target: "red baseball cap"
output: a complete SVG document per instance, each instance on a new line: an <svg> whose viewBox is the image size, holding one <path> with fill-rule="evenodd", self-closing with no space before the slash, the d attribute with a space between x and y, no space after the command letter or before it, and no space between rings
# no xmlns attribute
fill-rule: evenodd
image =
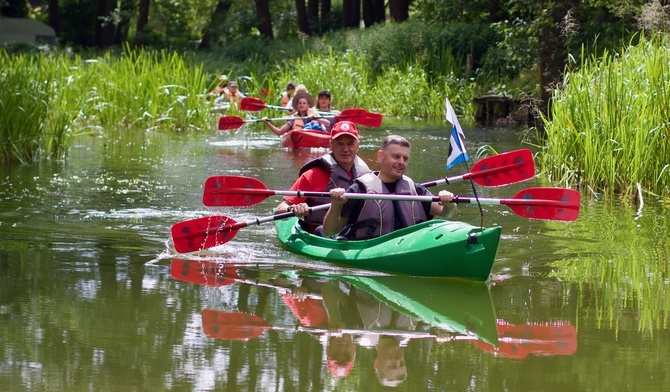
<svg viewBox="0 0 670 392"><path fill-rule="evenodd" d="M357 140L359 140L359 134L356 127L354 123L349 121L341 121L336 123L333 127L331 131L331 140L332 140L344 135L348 135L355 138Z"/></svg>

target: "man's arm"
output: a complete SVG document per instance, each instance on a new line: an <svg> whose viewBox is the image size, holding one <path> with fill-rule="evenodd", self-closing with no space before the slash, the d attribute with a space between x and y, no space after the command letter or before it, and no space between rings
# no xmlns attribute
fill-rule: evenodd
<svg viewBox="0 0 670 392"><path fill-rule="evenodd" d="M340 216L343 204L348 200L342 195L346 192L344 188L335 188L330 191L331 201L331 205L326 214L323 223L323 229L324 235L329 237L335 235L341 231L344 226L348 223L348 219Z"/></svg>
<svg viewBox="0 0 670 392"><path fill-rule="evenodd" d="M315 191L319 192L325 190L328 185L330 175L326 168L316 167L308 170L301 175L290 188L291 191ZM287 212L289 206L294 206L305 203L304 210L308 210L308 206L305 204L307 201L307 197L288 196L284 196L282 201L275 209L275 213L280 213ZM299 212L303 212L303 207L294 212L299 216L307 215L308 211L303 215L298 215Z"/></svg>

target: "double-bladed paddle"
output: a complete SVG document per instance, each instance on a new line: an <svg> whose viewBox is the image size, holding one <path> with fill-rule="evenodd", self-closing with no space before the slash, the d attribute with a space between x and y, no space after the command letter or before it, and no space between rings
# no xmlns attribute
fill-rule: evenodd
<svg viewBox="0 0 670 392"><path fill-rule="evenodd" d="M240 103L240 108L243 110L256 112L268 108L288 111L291 109L281 106L269 105L260 99L252 97L244 97ZM374 127L380 127L382 120L382 115L378 113L363 111L365 112L359 124ZM322 116L328 118L328 116L337 115L327 111L316 111ZM357 122L352 120L348 121Z"/></svg>
<svg viewBox="0 0 670 392"><path fill-rule="evenodd" d="M253 119L245 120L238 116L223 116L218 119L218 130L223 131L237 129L246 123L256 123L266 121L288 121L298 119L308 120L310 117L315 118L334 118L340 121L350 121L362 125L372 127L380 127L382 120L382 116L377 113L368 112L363 109L346 109L336 115L332 114L327 114L314 117L313 116L297 117L289 117L258 119Z"/></svg>
<svg viewBox="0 0 670 392"><path fill-rule="evenodd" d="M252 97L244 97L240 102L240 108L241 110L257 112L262 110L268 108L279 110L288 111L292 109L282 106L269 105L260 99ZM322 111L318 111L318 113L323 115L327 115L331 114L330 112Z"/></svg>
<svg viewBox="0 0 670 392"><path fill-rule="evenodd" d="M492 198L480 198L455 196L452 202L457 203L492 205L506 205L519 215L533 219L572 221L578 217L580 197L579 191L562 188L537 187L524 189L516 194L511 198L504 199ZM329 192L268 190L259 180L250 177L230 176L215 176L207 179L203 199L204 206L249 206L254 205L270 196L290 196L299 197L330 198ZM344 193L343 196L348 199L435 202L441 200L436 196L429 196L386 194L352 193ZM235 186L229 186L232 180Z"/></svg>
<svg viewBox="0 0 670 392"><path fill-rule="evenodd" d="M497 205L506 205L519 216L531 219L566 221L574 221L579 216L580 200L580 193L574 190L559 188L527 188L508 199L484 198L477 198L456 196L452 202L459 203ZM210 216L177 223L172 228L172 237L175 248L179 253L187 253L201 250L224 244L232 239L239 229L252 225L257 225L294 216L294 212L287 212L280 214L272 215L239 223L228 217L221 215ZM219 199L212 199L210 205L223 205L223 200L229 200L231 195L238 195L240 202L249 197L265 197L271 195L287 195L329 198L329 192L276 191L260 189L228 188L218 194ZM436 196L423 196L380 194L350 194L344 193L344 197L351 199L365 199L434 202L440 199ZM331 204L325 204L309 208L310 212L327 209Z"/></svg>
<svg viewBox="0 0 670 392"><path fill-rule="evenodd" d="M428 331L380 329L361 329L341 328L336 331L341 334L363 335L368 334L416 338L433 338L440 342L467 340L473 342L477 348L507 358L524 359L528 354L545 356L554 355L573 355L577 348L577 334L574 326L564 323L547 323L539 324L535 323L515 325L499 320L497 324L499 348L483 341L476 335L455 334L435 328ZM201 313L204 332L208 337L231 341L244 341L260 337L267 330L276 330L290 332L297 332L304 331L317 334L325 334L334 332L326 328L302 326L274 326L263 319L251 313L226 311L210 309L203 309Z"/></svg>
<svg viewBox="0 0 670 392"><path fill-rule="evenodd" d="M427 187L470 179L480 185L494 187L511 184L529 179L534 176L535 170L532 154L527 148L484 158L477 163L469 173L424 183L422 184ZM207 206L249 206L259 203L269 196L281 195L286 196L298 196L294 194L286 194L281 191L269 191L262 182L253 178L236 176L213 176L206 179L202 202ZM300 196L315 197L300 191ZM253 192L259 189L263 192Z"/></svg>

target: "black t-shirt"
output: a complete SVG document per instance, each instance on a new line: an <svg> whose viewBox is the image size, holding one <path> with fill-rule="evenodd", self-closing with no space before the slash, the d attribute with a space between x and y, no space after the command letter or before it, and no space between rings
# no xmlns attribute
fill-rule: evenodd
<svg viewBox="0 0 670 392"><path fill-rule="evenodd" d="M355 223L358 219L364 203L367 200L359 199L348 199L346 203L343 206L340 215L342 217L348 218L348 223ZM428 189L419 183L415 183L415 188L418 196L434 196ZM355 183L348 188L347 187L346 193L365 193L359 183ZM430 210L432 202L421 202L427 217L429 221L434 216L430 215ZM394 208L395 211L394 224L394 230L400 229L401 222L398 216L398 208ZM384 183L385 187L392 193L394 194L397 182L392 183ZM396 202L394 201L394 207Z"/></svg>

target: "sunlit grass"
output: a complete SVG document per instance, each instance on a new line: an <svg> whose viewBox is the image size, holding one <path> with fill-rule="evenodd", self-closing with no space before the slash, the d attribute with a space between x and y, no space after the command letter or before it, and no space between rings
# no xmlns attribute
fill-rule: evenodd
<svg viewBox="0 0 670 392"><path fill-rule="evenodd" d="M603 193L609 196L620 195L627 197L636 197L638 186L650 194L670 196L670 147L667 142L670 135L670 117L667 109L670 98L670 52L667 39L661 38L646 40L641 36L639 44L630 47L622 54L605 53L602 58L586 60L578 71L567 73L563 88L556 92L551 112L551 120L546 122L546 130L544 151L539 157L539 162L550 179L568 185L578 186L592 193Z"/></svg>
<svg viewBox="0 0 670 392"><path fill-rule="evenodd" d="M335 53L331 50L326 56L307 54L297 59L288 61L270 73L261 78L253 76L247 92L252 96L261 97L261 88L269 91L266 97L269 103L276 104L287 81L292 80L299 84L304 84L314 96L322 89L329 89L332 94L334 107L339 109L360 108L381 113L386 116L402 118L429 119L438 119L444 116L444 97L448 95L452 103L460 115L473 117L475 109L473 99L477 94L479 89L476 83L466 83L452 76L451 70L447 70L443 76L431 78L419 64L402 64L384 69L379 77L374 77L369 73L370 66L365 58L350 51L343 53Z"/></svg>
<svg viewBox="0 0 670 392"><path fill-rule="evenodd" d="M210 86L209 77L197 66L192 66L179 54L167 52L134 51L126 49L122 55L107 54L99 58L86 59L62 52L50 55L29 55L0 52L0 61L3 65L0 80L3 86L0 92L0 117L3 125L0 131L0 160L4 162L19 162L26 163L42 158L62 159L67 150L71 135L86 133L106 137L121 127L129 127L142 131L173 130L188 131L212 128L210 103L204 97Z"/></svg>

